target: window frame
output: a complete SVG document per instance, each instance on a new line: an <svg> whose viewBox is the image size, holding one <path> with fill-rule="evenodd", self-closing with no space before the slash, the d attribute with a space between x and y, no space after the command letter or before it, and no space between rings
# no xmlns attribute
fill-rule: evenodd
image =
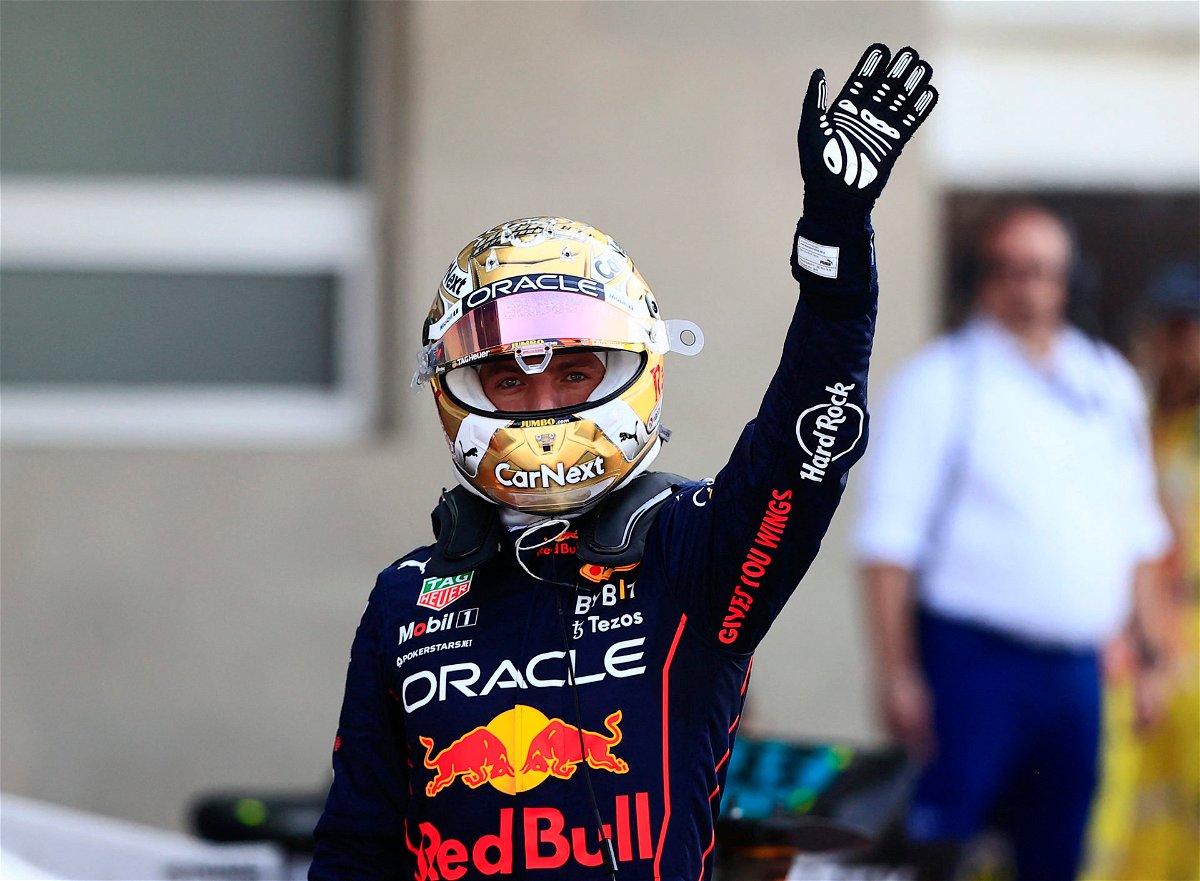
<svg viewBox="0 0 1200 881"><path fill-rule="evenodd" d="M0 180L0 262L6 269L201 273L322 274L335 278L335 382L331 389L285 385L173 384L141 386L11 382L0 384L0 439L5 445L236 446L245 445L304 446L347 443L363 439L376 424L379 390L377 323L379 273L374 200L365 186L331 180L228 178L114 178L5 175Z"/></svg>

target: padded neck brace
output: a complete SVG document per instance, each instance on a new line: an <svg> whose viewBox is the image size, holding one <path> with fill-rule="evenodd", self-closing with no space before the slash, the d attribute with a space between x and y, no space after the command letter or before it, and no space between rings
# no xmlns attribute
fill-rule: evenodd
<svg viewBox="0 0 1200 881"><path fill-rule="evenodd" d="M646 538L662 504L687 481L680 476L664 472L646 472L632 481L623 489L607 496L591 511L571 519L579 534L577 556L580 561L608 567L626 566L639 562L643 556ZM505 533L498 507L459 487L444 492L431 516L436 543L426 570L427 575L442 576L460 573L483 566L502 551Z"/></svg>

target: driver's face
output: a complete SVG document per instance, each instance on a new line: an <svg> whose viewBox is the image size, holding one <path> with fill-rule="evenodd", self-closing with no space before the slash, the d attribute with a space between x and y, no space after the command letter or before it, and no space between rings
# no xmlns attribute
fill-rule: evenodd
<svg viewBox="0 0 1200 881"><path fill-rule="evenodd" d="M562 408L584 402L599 384L605 373L605 368L598 356L590 352L555 352L545 372L527 375L511 357L481 364L478 373L485 395L497 409L510 412L532 412Z"/></svg>

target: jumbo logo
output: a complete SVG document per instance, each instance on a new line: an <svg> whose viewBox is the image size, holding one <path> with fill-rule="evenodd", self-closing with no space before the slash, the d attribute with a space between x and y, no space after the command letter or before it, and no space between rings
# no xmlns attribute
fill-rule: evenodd
<svg viewBox="0 0 1200 881"><path fill-rule="evenodd" d="M540 711L527 705L517 705L488 722L469 731L435 754L433 738L422 736L417 739L425 749L424 767L436 773L425 789L427 796L433 797L459 779L473 790L487 783L500 791L513 795L533 789L550 777L571 780L580 764L586 762L590 768L624 775L629 769L628 763L613 753L623 737L620 727L622 711L616 710L604 719L605 732L586 730L557 718L549 719Z"/></svg>
<svg viewBox="0 0 1200 881"><path fill-rule="evenodd" d="M848 401L848 394L855 388L855 384L835 383L824 390L831 395L829 401L809 408L801 413L796 423L796 436L801 447L811 460L801 464L801 478L817 482L822 481L830 464L855 448L862 436L865 421L862 408Z"/></svg>

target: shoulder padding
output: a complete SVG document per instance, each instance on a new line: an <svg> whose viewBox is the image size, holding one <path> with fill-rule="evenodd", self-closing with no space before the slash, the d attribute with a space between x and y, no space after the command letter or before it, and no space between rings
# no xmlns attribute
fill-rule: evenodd
<svg viewBox="0 0 1200 881"><path fill-rule="evenodd" d="M660 508L688 480L677 475L664 472L646 472L575 520L579 535L577 554L580 561L614 568L633 564L641 561L647 536ZM496 507L460 486L444 492L431 516L436 543L425 574L443 576L477 568L488 562L500 551L504 540L504 529Z"/></svg>
<svg viewBox="0 0 1200 881"><path fill-rule="evenodd" d="M577 556L581 562L592 563L614 568L641 562L648 533L655 520L660 508L687 480L681 476L665 472L646 472L636 478L624 488L603 501L595 510L581 518L578 525L579 537Z"/></svg>
<svg viewBox="0 0 1200 881"><path fill-rule="evenodd" d="M503 541L504 530L494 505L459 486L443 492L438 505L431 514L432 524L436 541L426 574L442 576L459 573L477 568L497 554Z"/></svg>

